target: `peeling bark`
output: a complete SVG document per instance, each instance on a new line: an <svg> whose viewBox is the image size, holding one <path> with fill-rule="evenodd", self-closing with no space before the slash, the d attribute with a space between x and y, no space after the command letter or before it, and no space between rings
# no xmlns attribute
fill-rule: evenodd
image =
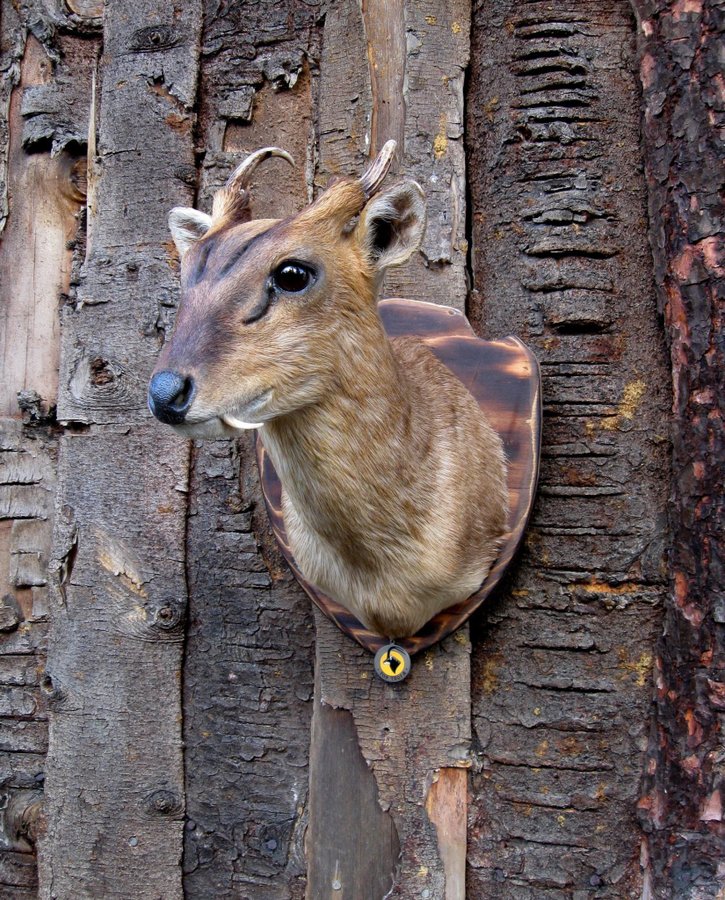
<svg viewBox="0 0 725 900"><path fill-rule="evenodd" d="M455 879L456 863L445 864L451 845L440 837L436 824L447 814L443 807L451 804L465 821L465 803L461 809L460 794L427 806L431 786L442 770L459 767L466 782L470 748L469 666L470 648L464 629L417 657L405 682L386 684L374 675L370 654L339 633L338 629L316 609L316 682L312 758L320 753L319 744L335 739L335 731L325 731L326 707L350 712L359 751L375 777L356 784L370 803L376 797L381 809L389 814L401 849L390 898L449 897L463 900L464 893L446 895L448 873ZM329 787L354 777L355 768L344 755L328 757L329 777L313 789L318 804L311 806L310 815L322 816L341 799ZM328 853L329 843L307 845L310 884L330 886L335 879L336 861ZM374 897L371 886L391 877L390 853L368 854L367 877L355 883L352 896ZM332 838L321 823L310 821L311 832ZM308 893L310 900L319 895Z"/></svg>
<svg viewBox="0 0 725 900"><path fill-rule="evenodd" d="M723 280L724 270L721 131L723 123L721 50L725 28L721 5L713 2L663 4L635 2L639 20L640 72L644 94L644 140L646 173L649 192L650 231L659 306L665 318L670 345L673 392L673 479L670 499L671 547L669 558L670 592L665 609L664 633L656 654L656 710L641 808L643 823L648 833L646 860L652 893L659 897L707 898L721 896L725 882L723 874L722 770L718 762L722 747L722 732L725 600L722 550L723 486L725 479L725 438L723 428Z"/></svg>
<svg viewBox="0 0 725 900"><path fill-rule="evenodd" d="M636 805L646 743L654 648L665 592L668 379L654 293L639 150L639 95L635 77L635 24L626 3L501 3L479 7L474 20L468 127L474 286L469 312L489 337L515 332L534 348L542 367L544 418L540 489L524 552L498 602L474 624L473 714L479 772L473 777L473 818L469 838L469 897L529 898L582 896L639 898L643 883Z"/></svg>
<svg viewBox="0 0 725 900"><path fill-rule="evenodd" d="M69 291L73 273L73 246L78 230L78 215L83 198L83 137L74 133L72 149L64 137L50 125L50 117L44 119L47 139L25 141L27 122L42 119L43 97L64 106L70 87L69 71L75 71L74 98L81 100L88 63L87 48L67 32L62 37L43 32L39 18L31 28L31 11L23 6L17 13L7 4L2 11L3 112L0 116L0 162L5 226L0 245L0 366L0 698L0 893L20 900L37 894L37 873L34 852L43 787L48 734L46 693L43 678L47 635L49 566L55 503L58 438L54 423L58 375L59 338L58 309ZM54 158L43 151L56 136ZM61 83L50 87L54 75ZM32 33L40 34L44 45Z"/></svg>

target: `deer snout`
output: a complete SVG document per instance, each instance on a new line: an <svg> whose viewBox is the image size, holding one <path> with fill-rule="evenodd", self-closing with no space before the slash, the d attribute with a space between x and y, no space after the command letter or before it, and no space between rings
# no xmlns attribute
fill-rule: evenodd
<svg viewBox="0 0 725 900"><path fill-rule="evenodd" d="M171 425L178 425L184 422L187 413L191 405L195 391L195 384L193 378L170 370L164 370L153 375L150 382L148 392L148 406L153 415L162 422Z"/></svg>

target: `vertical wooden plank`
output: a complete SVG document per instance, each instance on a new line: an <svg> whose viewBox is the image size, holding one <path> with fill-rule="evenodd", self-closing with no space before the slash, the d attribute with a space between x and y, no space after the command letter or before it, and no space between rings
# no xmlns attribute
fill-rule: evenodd
<svg viewBox="0 0 725 900"><path fill-rule="evenodd" d="M493 337L515 332L535 350L542 368L544 417L540 493L520 562L502 598L479 622L480 639L473 659L473 714L481 771L472 778L472 827L469 836L469 891L471 898L496 896L505 888L512 900L543 896L639 896L643 886L639 852L641 833L636 811L643 751L647 743L654 641L664 594L665 505L668 487L667 425L670 396L654 294L639 143L639 95L635 77L635 23L628 3L535 2L522 5L508 0L477 7L474 19L468 129L475 292L471 299L471 316Z"/></svg>
<svg viewBox="0 0 725 900"><path fill-rule="evenodd" d="M351 171L363 171L367 160L373 151L370 142L370 130L372 118L372 91L368 60L369 51L360 4L351 0L331 0L327 7L321 52L318 123L320 164L316 184L323 189L330 176L347 174Z"/></svg>
<svg viewBox="0 0 725 900"><path fill-rule="evenodd" d="M4 2L0 10L3 83L0 92L0 253L0 543L0 895L26 900L37 895L37 864L35 855L38 815L42 803L48 724L42 681L47 636L49 563L55 501L58 435L54 425L59 353L59 308L70 291L83 192L89 77L95 49L94 39L79 40L75 34L79 21L68 23L61 36L47 26L52 9L31 10Z"/></svg>
<svg viewBox="0 0 725 900"><path fill-rule="evenodd" d="M21 87L14 91L10 106L9 127L9 188L12 211L0 245L0 266L4 275L0 284L0 355L4 375L0 383L0 416L18 416L17 392L30 386L42 397L54 401L57 391L59 344L58 308L61 295L69 292L71 255L68 245L78 229L75 217L84 196L73 186L74 159L65 153L52 157L46 154L30 155L23 149L21 102L35 86L46 85L52 76L50 61L41 45L31 36L21 66ZM79 71L76 76L82 85L86 73Z"/></svg>
<svg viewBox="0 0 725 900"><path fill-rule="evenodd" d="M340 840L330 811L340 800L333 790L334 784L355 781L355 790L374 799L390 818L400 846L400 859L392 860L391 853L371 852L357 870L368 873L357 882L352 897L376 897L371 886L388 879L393 885L393 896L404 898L444 897L449 870L442 859L449 849L445 841L440 846L438 833L426 807L430 786L443 768L462 768L465 772L470 764L470 645L463 629L417 658L406 681L388 685L374 675L371 655L343 635L316 609L316 683L311 760L325 758L327 767L311 769L310 833L317 839L307 844L309 885L331 885L335 879L336 863L329 851ZM325 709L348 710L359 750L375 778L355 778L356 768L348 764L349 756L324 757L319 745L335 739L335 730L327 731ZM452 802L459 811L450 815L467 820L460 793L442 798L435 805L435 814L439 821L450 814L445 808ZM308 899L316 896L308 886Z"/></svg>
<svg viewBox="0 0 725 900"><path fill-rule="evenodd" d="M367 70L373 100L370 113L369 142L372 156L378 152L387 141L392 139L397 142L401 158L405 152L406 97L405 93L406 67L402 64L406 55L406 29L404 0L382 3L372 0L363 0L361 7L364 27L359 33L367 38ZM399 164L394 160L393 171L399 169Z"/></svg>
<svg viewBox="0 0 725 900"><path fill-rule="evenodd" d="M56 525L56 547L59 582L53 604L47 668L42 683L50 714L51 729L46 778L46 831L40 846L41 897L181 897L181 845L184 802L179 688L185 602L183 551L185 515L186 463L173 436L160 437L151 424L128 431L66 437L62 445L59 492L63 499L63 511Z"/></svg>
<svg viewBox="0 0 725 900"><path fill-rule="evenodd" d="M452 768L442 768L431 786L426 801L426 808L430 819L436 827L438 844L445 875L445 900L465 900L466 892L467 807L468 773L466 769Z"/></svg>
<svg viewBox="0 0 725 900"><path fill-rule="evenodd" d="M280 559L266 521L258 483L254 451L250 441L199 441L193 446L188 537L189 624L184 669L184 728L188 825L184 845L184 891L187 898L253 897L257 900L300 898L305 890L304 838L307 809L307 761L311 714L313 638L311 607ZM253 179L252 208L255 216L283 217L302 208L309 200L314 142L314 99L319 10L315 3L219 4L211 0L204 5L203 57L200 78L198 138L203 157L197 207L209 211L213 192L247 153L264 146L279 145L294 155L295 168L275 159L260 168Z"/></svg>
<svg viewBox="0 0 725 900"><path fill-rule="evenodd" d="M309 867L307 897L334 900L361 898L381 898L387 896L394 883L400 849L398 834L392 816L381 807L374 773L369 769L360 747L353 715L346 709L337 709L322 703L315 711L311 745L310 768L309 824L306 839L309 855L316 863Z"/></svg>
<svg viewBox="0 0 725 900"><path fill-rule="evenodd" d="M106 4L97 111L95 110L97 201L93 214L93 245L87 256L81 284L64 310L58 410L67 431L62 439L53 563L55 575L47 670L42 682L50 713L50 740L46 784L46 828L39 851L41 897L181 897L183 785L180 688L186 593L184 560L188 445L153 425L145 405L146 383L160 342L157 324L176 295L175 274L165 246L168 208L192 202L195 168L192 140L201 12L197 3L174 8L150 1L134 4L133 17L122 3Z"/></svg>
<svg viewBox="0 0 725 900"><path fill-rule="evenodd" d="M470 0L412 2L405 0L404 11L406 41L404 58L391 59L390 66L404 72L405 141L401 167L403 172L419 181L426 194L428 220L426 231L420 250L406 266L388 272L385 288L387 295L448 304L463 311L468 290L467 263L468 245L466 231L466 165L463 141L464 118L463 91L470 50ZM393 53L397 46L384 41L378 53L384 57ZM387 5L379 0L373 5L381 9Z"/></svg>
<svg viewBox="0 0 725 900"><path fill-rule="evenodd" d="M0 895L26 900L37 895L37 871L34 853L38 807L42 797L44 758L47 745L47 717L40 685L47 633L47 570L54 504L56 440L47 426L26 428L19 419L0 419L0 810Z"/></svg>
<svg viewBox="0 0 725 900"><path fill-rule="evenodd" d="M673 475L670 512L671 550L668 558L670 583L665 607L664 628L656 650L656 708L640 808L647 829L646 868L651 894L690 897L722 895L725 888L723 865L723 775L716 761L722 753L725 651L722 635L725 612L723 542L725 463L725 435L723 411L723 296L725 208L722 197L722 48L725 29L721 6L713 1L671 4L655 2L634 2L639 21L640 76L644 95L643 131L655 283L669 341L673 402Z"/></svg>
<svg viewBox="0 0 725 900"><path fill-rule="evenodd" d="M379 884L391 884L396 897L444 897L449 877L451 896L460 896L460 852L454 864L447 843L439 844L437 831L425 807L429 789L440 770L470 765L470 647L467 627L415 660L408 680L395 686L383 683L374 676L372 657L344 636L316 609L316 679L310 774L310 834L316 838L308 843L308 897L335 896L330 886L338 880L351 897L376 898ZM355 2L335 2L328 11L321 62L320 171L327 174L360 172L363 162L389 136L380 129L389 128L402 135L400 172L419 181L429 197L429 229L416 263L388 274L385 288L415 299L435 300L463 308L465 301L465 247L457 243L465 234L465 196L461 121L463 73L468 57L468 4L366 2L361 11ZM400 847L400 860L394 860L387 838L385 848L354 843L356 853L367 849L366 859L338 865L339 825L334 784L353 783L368 810L378 805L386 815L379 826L384 834L395 834ZM351 764L356 755L330 755L326 745L337 738L341 720L374 777ZM332 110L352 99L355 121L368 123L364 133L351 127L343 139L331 126ZM431 809L441 822L454 804L465 824L465 793L439 795ZM444 131L435 154L431 121ZM396 108L391 107L397 83L405 86ZM340 51L360 45L361 33L367 54ZM329 709L348 712L345 716L329 716ZM356 829L350 825L349 838L355 840Z"/></svg>

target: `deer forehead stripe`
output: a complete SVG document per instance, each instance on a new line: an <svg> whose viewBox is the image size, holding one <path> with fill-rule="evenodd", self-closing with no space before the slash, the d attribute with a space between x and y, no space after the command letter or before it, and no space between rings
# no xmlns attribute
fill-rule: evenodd
<svg viewBox="0 0 725 900"><path fill-rule="evenodd" d="M217 278L222 279L240 262L247 252L260 242L270 231L265 231L252 237L239 247L232 247L229 238L229 229L206 236L198 245L198 250L189 254L185 271L186 283L189 287L197 285L210 273ZM209 262L213 254L215 266L210 270ZM230 243L230 247L225 250L225 243Z"/></svg>

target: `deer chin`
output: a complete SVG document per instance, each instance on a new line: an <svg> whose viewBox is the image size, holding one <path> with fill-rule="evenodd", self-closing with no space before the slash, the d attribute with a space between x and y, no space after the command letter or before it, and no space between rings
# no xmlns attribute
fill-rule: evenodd
<svg viewBox="0 0 725 900"><path fill-rule="evenodd" d="M247 430L261 428L266 420L272 417L268 414L264 414L263 409L272 393L271 389L259 394L250 401L239 404L232 412L221 412L200 404L192 410L183 422L171 425L177 434L192 439L214 439L234 437Z"/></svg>
<svg viewBox="0 0 725 900"><path fill-rule="evenodd" d="M205 420L193 422L186 422L172 426L175 432L181 436L191 439L207 440L214 440L239 436L245 430L261 428L263 423L246 422L235 417L225 415L223 416L215 416Z"/></svg>

